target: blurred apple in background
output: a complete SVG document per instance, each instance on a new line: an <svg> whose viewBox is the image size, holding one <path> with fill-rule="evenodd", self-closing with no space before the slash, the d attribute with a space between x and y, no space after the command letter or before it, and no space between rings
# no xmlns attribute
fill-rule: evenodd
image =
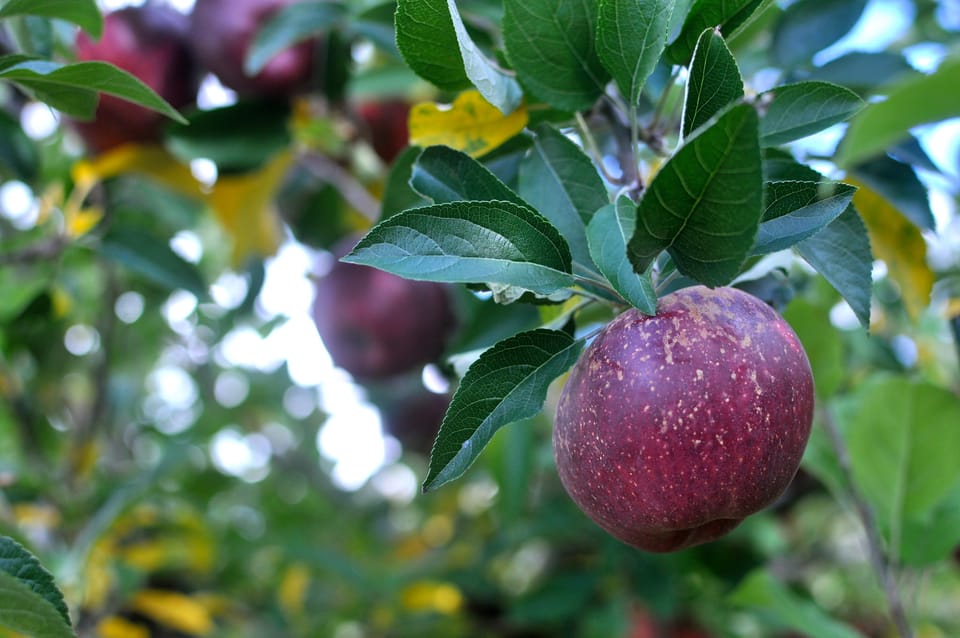
<svg viewBox="0 0 960 638"><path fill-rule="evenodd" d="M251 44L261 27L280 10L299 0L197 0L191 16L191 42L196 56L202 66L217 76L222 84L243 96L272 97L285 97L309 85L313 75L315 42L311 41L302 42L277 54L254 76L247 75L243 67Z"/></svg>
<svg viewBox="0 0 960 638"><path fill-rule="evenodd" d="M105 17L102 37L96 42L85 31L77 35L76 52L78 61L105 61L124 69L141 80L178 110L195 102L198 83L196 66L188 45L189 19L166 5L148 4L140 7L131 7L112 12ZM94 120L87 122L76 121L72 124L90 150L99 153L128 142L149 142L158 140L168 120L165 116L116 97L104 94L100 99Z"/></svg>
<svg viewBox="0 0 960 638"><path fill-rule="evenodd" d="M415 384L409 384L404 388L398 388L378 401L374 398L381 412L383 432L397 439L405 450L425 455L429 455L452 396L446 393L435 393L425 388L417 377Z"/></svg>
<svg viewBox="0 0 960 638"><path fill-rule="evenodd" d="M370 142L377 154L385 163L390 164L396 157L408 144L409 137L408 130L408 119L411 106L408 101L398 98L393 98L380 101L362 102L357 107L357 112L365 128L362 132Z"/></svg>
<svg viewBox="0 0 960 638"><path fill-rule="evenodd" d="M447 285L437 283L410 280L373 268L337 261L326 275L316 279L312 314L315 325L334 363L361 380L386 378L410 371L435 360L442 354L456 323ZM357 241L352 236L333 250L337 258L347 253Z"/></svg>

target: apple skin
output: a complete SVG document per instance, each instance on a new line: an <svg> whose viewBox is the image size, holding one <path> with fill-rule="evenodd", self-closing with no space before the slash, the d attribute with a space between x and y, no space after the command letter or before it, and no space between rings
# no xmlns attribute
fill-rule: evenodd
<svg viewBox="0 0 960 638"><path fill-rule="evenodd" d="M605 327L575 365L559 399L553 437L555 459L561 481L574 502L597 524L619 540L651 552L670 552L713 540L732 530L747 516L768 506L784 492L797 470L810 433L814 404L813 378L807 357L793 330L773 309L749 294L736 289L693 286L662 297L653 318L631 308Z"/></svg>
<svg viewBox="0 0 960 638"><path fill-rule="evenodd" d="M187 43L188 18L167 6L152 4L118 10L105 16L102 37L95 42L84 31L77 34L76 53L78 61L106 61L132 74L149 86L174 107L181 109L195 101L199 81L195 63ZM158 140L167 121L166 116L110 95L102 94L94 120L87 122L73 121L72 125L90 150L99 153L125 143L136 142L140 143Z"/></svg>
<svg viewBox="0 0 960 638"><path fill-rule="evenodd" d="M395 376L436 360L443 352L456 323L447 285L438 283L410 280L370 267L336 261L330 272L316 280L312 316L318 331L334 363L360 380L380 380ZM334 249L334 255L346 254L342 247Z"/></svg>
<svg viewBox="0 0 960 638"><path fill-rule="evenodd" d="M369 140L378 156L389 165L409 144L408 122L409 114L411 107L410 103L401 99L390 99L378 102L365 102L358 105L357 112L365 127L365 136Z"/></svg>
<svg viewBox="0 0 960 638"><path fill-rule="evenodd" d="M201 65L216 75L223 85L243 96L258 97L286 97L308 87L312 77L314 62L314 41L302 42L279 53L255 76L246 75L243 66L250 46L260 28L279 10L301 0L197 0L191 15L190 25L193 50Z"/></svg>

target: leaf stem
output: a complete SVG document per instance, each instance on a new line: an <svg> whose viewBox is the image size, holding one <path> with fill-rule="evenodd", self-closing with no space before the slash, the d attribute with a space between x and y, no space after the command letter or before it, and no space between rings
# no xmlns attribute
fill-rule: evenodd
<svg viewBox="0 0 960 638"><path fill-rule="evenodd" d="M613 295L618 299L623 300L621 295L612 287L605 282L574 273L573 276L574 280L580 282L602 289ZM609 304L612 300L599 297L590 297ZM577 294L580 294L578 290Z"/></svg>
<svg viewBox="0 0 960 638"><path fill-rule="evenodd" d="M590 129L588 124L580 111L577 111L575 116L580 134L587 151L592 156L594 163L602 174L605 180L613 184L619 184L621 179L610 174L607 169L603 161L603 156Z"/></svg>
<svg viewBox="0 0 960 638"><path fill-rule="evenodd" d="M821 420L830 440L849 495L864 528L870 561L885 594L891 616L901 638L913 638L914 634L909 624L904 606L897 585L894 567L888 560L884 552L882 540L874 513L871 507L857 489L854 483L849 453L840 433L832 412L826 408L820 410Z"/></svg>
<svg viewBox="0 0 960 638"><path fill-rule="evenodd" d="M301 156L301 163L317 177L327 182L337 190L346 202L372 223L376 223L380 217L380 204L355 177L330 158L316 153L306 153Z"/></svg>
<svg viewBox="0 0 960 638"><path fill-rule="evenodd" d="M656 283L655 290L659 298L663 291L666 287L680 276L679 270L672 270L667 276L662 279L658 279Z"/></svg>

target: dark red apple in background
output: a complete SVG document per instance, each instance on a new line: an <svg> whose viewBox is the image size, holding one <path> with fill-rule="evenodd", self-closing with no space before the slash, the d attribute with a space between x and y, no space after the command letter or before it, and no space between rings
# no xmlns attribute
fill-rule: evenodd
<svg viewBox="0 0 960 638"><path fill-rule="evenodd" d="M406 100L395 98L376 102L362 102L357 107L357 112L365 128L363 132L364 136L371 144L379 157L389 165L408 144L408 119L411 106Z"/></svg>
<svg viewBox="0 0 960 638"><path fill-rule="evenodd" d="M316 280L312 316L319 333L335 364L343 368L359 379L382 379L403 373L435 360L441 355L456 323L447 286L439 283L409 280L374 268L336 261L330 272ZM335 256L340 257L357 242L352 238L334 249Z"/></svg>
<svg viewBox="0 0 960 638"><path fill-rule="evenodd" d="M416 384L408 384L408 388L400 388L379 400L373 397L381 413L383 431L398 440L405 450L416 452L425 455L429 454L451 399L451 395L435 393L425 388L418 378Z"/></svg>
<svg viewBox="0 0 960 638"><path fill-rule="evenodd" d="M246 75L244 64L251 43L262 26L280 10L302 0L197 0L191 16L191 41L196 55L201 65L216 75L222 84L244 96L285 97L309 85L313 72L314 42L306 41L280 52L255 76Z"/></svg>
<svg viewBox="0 0 960 638"><path fill-rule="evenodd" d="M187 43L188 18L165 5L150 4L118 10L105 16L103 32L99 41L94 41L84 32L77 34L76 55L79 61L106 61L126 70L149 86L174 107L180 109L195 101L197 89L196 67ZM163 115L110 95L102 95L93 122L74 122L75 128L91 150L101 152L127 142L150 142L158 139L167 120Z"/></svg>
<svg viewBox="0 0 960 638"><path fill-rule="evenodd" d="M814 404L813 381L807 356L792 329L773 309L751 295L735 289L694 286L663 297L653 318L632 309L618 316L597 337L575 365L560 398L553 437L556 462L561 481L576 504L601 527L624 542L652 552L674 551L716 539L736 527L745 517L770 505L786 488L796 472L810 432Z"/></svg>

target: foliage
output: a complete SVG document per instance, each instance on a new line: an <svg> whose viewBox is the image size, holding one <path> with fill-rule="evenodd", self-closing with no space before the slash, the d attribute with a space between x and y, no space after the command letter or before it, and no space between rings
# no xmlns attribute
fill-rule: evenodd
<svg viewBox="0 0 960 638"><path fill-rule="evenodd" d="M880 50L831 49L870 11L865 1L428 0L300 1L262 22L241 65L253 74L295 42L313 41L315 70L307 90L177 112L139 79L107 63L73 60L75 30L99 36L104 24L93 0L10 0L0 5L0 590L0 636L348 635L433 636L628 636L645 622L664 632L690 622L717 636L886 636L908 623L927 636L958 634L960 571L950 557L960 540L960 372L960 291L956 171L934 149L938 121L958 117L956 32L941 3L906 2L901 36ZM780 502L715 543L664 556L645 554L609 538L573 507L557 481L549 445L558 385L594 333L626 307L654 315L658 296L693 283L740 286L782 311L806 347L816 379L817 423L800 473ZM309 323L310 278L321 276L332 251L356 234L344 259L409 278L454 284L460 326L444 357L422 375L453 394L429 456L401 437L361 438L363 409L387 410L424 388L420 370L363 387L332 367ZM95 117L98 94L111 94L168 115L160 143L120 146L95 157L84 151L72 122ZM358 105L398 99L410 104L410 147L395 159L380 158ZM372 478L352 485L340 458L359 451L380 461ZM915 69L916 44L946 51L930 73ZM47 134L30 129L38 107L55 109L60 124ZM337 448L344 418L355 438Z"/></svg>

